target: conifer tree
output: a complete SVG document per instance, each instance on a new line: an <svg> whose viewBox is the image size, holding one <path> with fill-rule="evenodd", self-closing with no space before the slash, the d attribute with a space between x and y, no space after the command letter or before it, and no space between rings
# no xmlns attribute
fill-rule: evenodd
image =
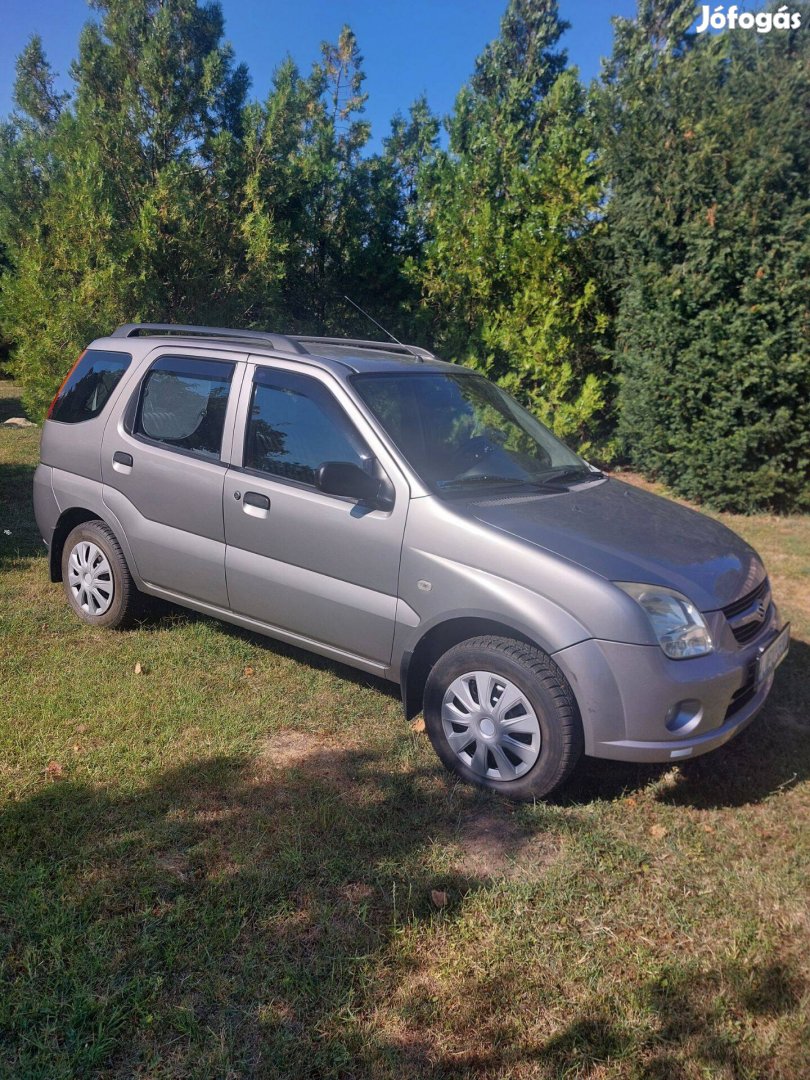
<svg viewBox="0 0 810 1080"><path fill-rule="evenodd" d="M555 0L510 0L498 37L479 58L472 78L459 95L449 124L450 148L422 170L422 197L429 236L424 256L414 271L434 320L434 334L454 357L477 364L522 398L559 434L587 447L604 402L605 377L599 344L608 327L595 252L600 230L601 179L594 160L594 134L585 93L558 42L567 25L559 19Z"/></svg>
<svg viewBox="0 0 810 1080"><path fill-rule="evenodd" d="M644 0L635 21L618 20L613 58L605 71L603 149L611 180L610 224L619 307L616 357L620 372L620 431L625 451L635 465L684 494L723 509L746 511L764 507L782 510L810 506L810 293L808 286L810 263L810 41L806 31L736 32L697 36L691 30L694 6L685 0Z"/></svg>
<svg viewBox="0 0 810 1080"><path fill-rule="evenodd" d="M233 65L230 48L222 44L223 22L218 4L200 6L193 0L95 0L100 20L85 27L74 67L75 99L70 108L54 93L39 42L33 41L20 60L16 96L21 113L12 120L10 142L31 149L25 172L40 194L27 229L14 222L14 210L4 210L2 228L9 268L2 278L0 313L5 335L15 343L10 369L24 383L30 405L42 409L74 356L89 340L120 322L139 318L202 322L201 316L229 318L239 305L239 285L244 272L244 252L231 222L239 201L232 168L241 134L242 107L247 84L246 69ZM2 155L0 187L15 183L14 155Z"/></svg>

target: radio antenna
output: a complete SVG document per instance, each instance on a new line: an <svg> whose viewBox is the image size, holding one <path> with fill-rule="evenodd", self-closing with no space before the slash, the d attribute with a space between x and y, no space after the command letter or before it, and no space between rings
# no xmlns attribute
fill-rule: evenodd
<svg viewBox="0 0 810 1080"><path fill-rule="evenodd" d="M407 349L408 347L387 330L376 320L369 314L365 311L354 301L351 298L344 294L344 298L363 315L368 319L380 330L395 343Z"/></svg>

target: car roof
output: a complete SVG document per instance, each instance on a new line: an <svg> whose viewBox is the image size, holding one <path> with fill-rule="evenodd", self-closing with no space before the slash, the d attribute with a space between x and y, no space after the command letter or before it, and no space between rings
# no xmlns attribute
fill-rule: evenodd
<svg viewBox="0 0 810 1080"><path fill-rule="evenodd" d="M215 344L218 349L234 349L254 355L296 360L330 370L345 377L347 373L419 371L449 369L459 370L458 366L441 360L428 350L418 346L361 339L278 334L229 328L171 324L134 323L121 325L108 337L98 339L91 344L96 348L113 345L119 348L123 338L131 344L137 341L152 348L170 342L176 346L197 348Z"/></svg>

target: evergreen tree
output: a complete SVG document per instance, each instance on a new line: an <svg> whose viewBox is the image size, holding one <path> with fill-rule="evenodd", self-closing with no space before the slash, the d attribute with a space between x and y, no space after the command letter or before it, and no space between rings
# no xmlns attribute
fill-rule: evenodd
<svg viewBox="0 0 810 1080"><path fill-rule="evenodd" d="M45 56L41 39L35 35L31 39L17 61L14 94L15 111L10 120L0 125L0 245L7 250L22 241L35 222L51 183L60 170L59 158L52 152L52 138L62 117L70 95L55 92L54 75Z"/></svg>
<svg viewBox="0 0 810 1080"><path fill-rule="evenodd" d="M293 325L318 334L342 331L348 307L342 296L352 288L352 272L359 258L367 228L366 184L360 155L369 138L370 126L362 117L367 95L361 90L365 79L360 51L354 33L345 25L336 43L323 42L321 61L314 66L311 83L314 93L305 138L299 150L298 167L304 179L304 199L295 242L288 264L284 301Z"/></svg>
<svg viewBox="0 0 810 1080"><path fill-rule="evenodd" d="M426 345L431 344L419 302L421 293L408 268L419 259L426 236L426 226L418 193L418 175L437 154L440 124L423 95L413 103L407 116L395 115L381 153L366 163L369 210L369 230L352 282L355 295L363 298L361 302L395 336L410 340L424 339ZM374 335L367 321L360 331L363 336Z"/></svg>
<svg viewBox="0 0 810 1080"><path fill-rule="evenodd" d="M603 405L606 380L599 344L608 327L595 249L601 230L600 205L603 191L594 156L594 135L586 95L557 43L567 24L560 21L555 0L510 0L498 37L479 58L471 81L462 89L449 125L450 150L425 166L420 183L429 238L423 259L413 269L434 319L434 334L453 356L478 365L524 399L557 433L586 448Z"/></svg>
<svg viewBox="0 0 810 1080"><path fill-rule="evenodd" d="M629 459L647 474L660 477L679 492L723 509L746 511L764 507L785 510L810 506L810 311L808 285L810 265L810 144L807 121L810 111L810 41L806 31L732 32L697 37L689 30L694 18L693 5L685 0L643 0L636 21L618 20L613 58L606 70L604 145L612 192L609 213L619 305L616 359L621 372L620 433Z"/></svg>
<svg viewBox="0 0 810 1080"><path fill-rule="evenodd" d="M344 26L336 43L325 43L309 77L303 78L289 58L276 72L273 88L265 103L247 108L245 145L248 164L243 232L258 274L252 284L251 318L301 332L369 336L371 325L344 297L351 296L383 323L403 332L401 310L415 304L416 291L403 273L406 260L418 250L414 220L415 176L420 157L435 143L439 126L424 101L416 102L407 121L396 117L382 154L365 155L370 129L363 117L366 98L361 56L354 33ZM259 290L261 273L266 273L267 288ZM274 296L272 303L260 297Z"/></svg>
<svg viewBox="0 0 810 1080"><path fill-rule="evenodd" d="M69 110L54 92L39 42L33 41L20 61L15 100L23 112L13 119L7 143L30 152L22 172L39 193L27 222L14 219L15 210L4 210L2 230L10 269L3 275L0 314L6 336L16 343L9 367L25 386L29 404L40 409L52 394L66 366L86 342L121 321L139 318L202 322L202 316L230 318L239 306L239 286L245 274L245 252L233 225L240 193L233 183L247 73L233 64L230 48L221 44L223 20L218 4L201 7L193 0L96 0L101 22L85 26L73 74L76 85L75 104ZM0 168L0 188L19 182L19 154L4 154Z"/></svg>

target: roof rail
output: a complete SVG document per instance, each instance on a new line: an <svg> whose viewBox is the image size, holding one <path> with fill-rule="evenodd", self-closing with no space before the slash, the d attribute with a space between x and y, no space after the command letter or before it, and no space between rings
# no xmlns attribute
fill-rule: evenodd
<svg viewBox="0 0 810 1080"><path fill-rule="evenodd" d="M190 336L240 339L246 341L262 342L282 351L300 354L307 354L307 349L295 339L284 335L267 332L229 328L193 325L164 323L131 323L119 326L110 336L116 338L136 337L143 333L148 334L154 332Z"/></svg>
<svg viewBox="0 0 810 1080"><path fill-rule="evenodd" d="M432 352L419 346L383 341L378 341L333 337L322 337L306 335L292 335L292 340L303 345L311 344L316 346L320 344L379 351L383 352L408 354L422 360L429 360L438 359Z"/></svg>

